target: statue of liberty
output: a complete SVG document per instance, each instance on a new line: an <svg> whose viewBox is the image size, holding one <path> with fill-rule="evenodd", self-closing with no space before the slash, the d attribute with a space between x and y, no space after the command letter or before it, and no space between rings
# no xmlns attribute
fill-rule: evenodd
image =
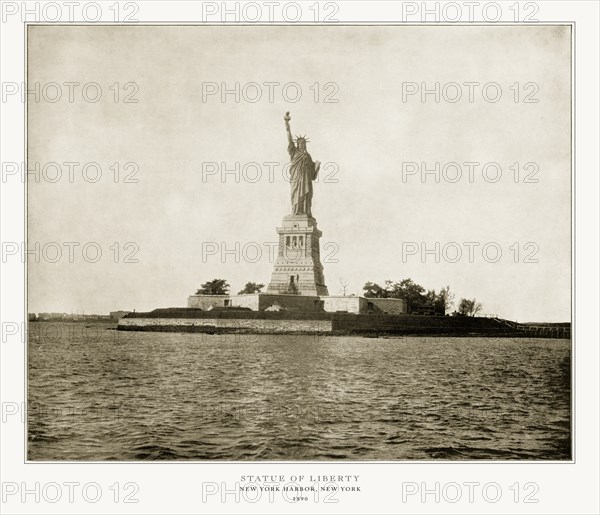
<svg viewBox="0 0 600 515"><path fill-rule="evenodd" d="M290 174L292 215L307 215L312 218L311 208L312 204L313 188L312 183L317 177L321 163L318 161L314 162L306 149L306 144L308 141L305 136L297 136L295 142L292 136L289 123L291 119L289 112L286 112L284 117L288 141L288 151L291 161Z"/></svg>

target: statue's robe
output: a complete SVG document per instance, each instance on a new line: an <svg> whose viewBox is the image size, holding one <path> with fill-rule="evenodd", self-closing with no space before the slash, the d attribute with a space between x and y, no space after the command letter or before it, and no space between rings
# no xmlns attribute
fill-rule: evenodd
<svg viewBox="0 0 600 515"><path fill-rule="evenodd" d="M293 143L289 143L288 150L291 160L290 174L292 214L297 215L305 214L312 217L311 213L313 190L312 181L316 179L317 173L315 169L315 165L309 153L298 149Z"/></svg>

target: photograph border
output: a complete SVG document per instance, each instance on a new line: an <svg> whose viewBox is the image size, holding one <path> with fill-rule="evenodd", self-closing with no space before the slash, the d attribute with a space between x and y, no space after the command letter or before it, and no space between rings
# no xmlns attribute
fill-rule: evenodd
<svg viewBox="0 0 600 515"><path fill-rule="evenodd" d="M487 27L492 29L501 26L523 27L562 26L570 26L570 155L571 159L570 182L571 239L570 243L571 305L570 369L571 373L571 414L571 460L520 459L516 460L386 460L246 460L147 460L131 461L109 460L28 460L28 410L29 374L28 358L29 338L28 301L28 262L24 259L24 318L26 338L24 344L24 392L25 410L23 462L26 465L83 465L87 464L116 465L138 465L145 464L172 465L233 465L246 465L250 466L283 464L290 465L401 465L505 465L577 465L576 418L575 414L576 384L576 337L577 333L576 314L576 167L576 21L571 21L526 23L522 22L500 22L496 23L474 22L447 23L435 22L413 23L383 21L323 23L319 22L310 23L306 22L291 23L287 22L255 23L225 22L221 23L191 22L146 22L135 23L111 22L82 22L68 23L24 22L24 84L28 84L28 28L34 26L67 27L82 26L90 28L103 26L126 27L162 26L233 27L247 26L258 27L286 26L292 29L299 26L334 27L346 26L351 27L372 26L405 27L409 26L426 27ZM28 177L25 173L24 188L24 229L23 240L27 245L28 237ZM28 158L28 103L26 94L24 105L24 162L27 170Z"/></svg>

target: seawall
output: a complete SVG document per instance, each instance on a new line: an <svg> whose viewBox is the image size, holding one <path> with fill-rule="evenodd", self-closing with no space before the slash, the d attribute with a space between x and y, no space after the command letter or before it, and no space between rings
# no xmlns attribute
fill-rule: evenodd
<svg viewBox="0 0 600 515"><path fill-rule="evenodd" d="M174 331L191 332L219 332L278 333L284 334L291 333L326 333L332 333L332 322L328 320L283 320L261 319L215 318L127 318L119 320L118 330Z"/></svg>
<svg viewBox="0 0 600 515"><path fill-rule="evenodd" d="M216 310L206 311L190 308L167 308L145 313L132 313L119 320L118 329L126 331L156 331L185 332L279 334L318 334L370 336L391 335L458 336L570 338L570 326L552 326L545 329L528 330L527 326L519 325L501 319L470 317L397 315L365 315L341 313L315 312L279 312L228 310Z"/></svg>

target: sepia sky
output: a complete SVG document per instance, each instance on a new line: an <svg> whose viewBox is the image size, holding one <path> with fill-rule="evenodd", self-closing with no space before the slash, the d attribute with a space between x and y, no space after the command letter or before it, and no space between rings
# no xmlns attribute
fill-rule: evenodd
<svg viewBox="0 0 600 515"><path fill-rule="evenodd" d="M40 176L28 175L28 235L30 252L37 245L40 253L28 256L28 311L104 313L120 309L143 311L161 307L185 306L187 297L207 280L226 277L235 293L248 281L268 284L273 266L269 251L277 240L275 229L290 210L289 185L281 172L288 159L283 114L290 110L292 133L308 135L310 155L324 164L314 189L313 212L323 233L321 254L329 293L358 293L366 281L412 279L429 289L449 285L457 296L481 300L484 312L519 321L570 321L570 246L571 230L570 27L555 26L326 26L36 26L28 28L28 79L30 92L39 82L39 94L28 95L28 168L40 162ZM439 83L440 97L402 94L413 87L433 89ZM135 182L123 182L132 168L125 163L136 163ZM439 162L440 180L421 169L434 170ZM223 82L233 93L220 97ZM68 163L78 163L70 177ZM467 163L477 163L471 176Z"/></svg>

